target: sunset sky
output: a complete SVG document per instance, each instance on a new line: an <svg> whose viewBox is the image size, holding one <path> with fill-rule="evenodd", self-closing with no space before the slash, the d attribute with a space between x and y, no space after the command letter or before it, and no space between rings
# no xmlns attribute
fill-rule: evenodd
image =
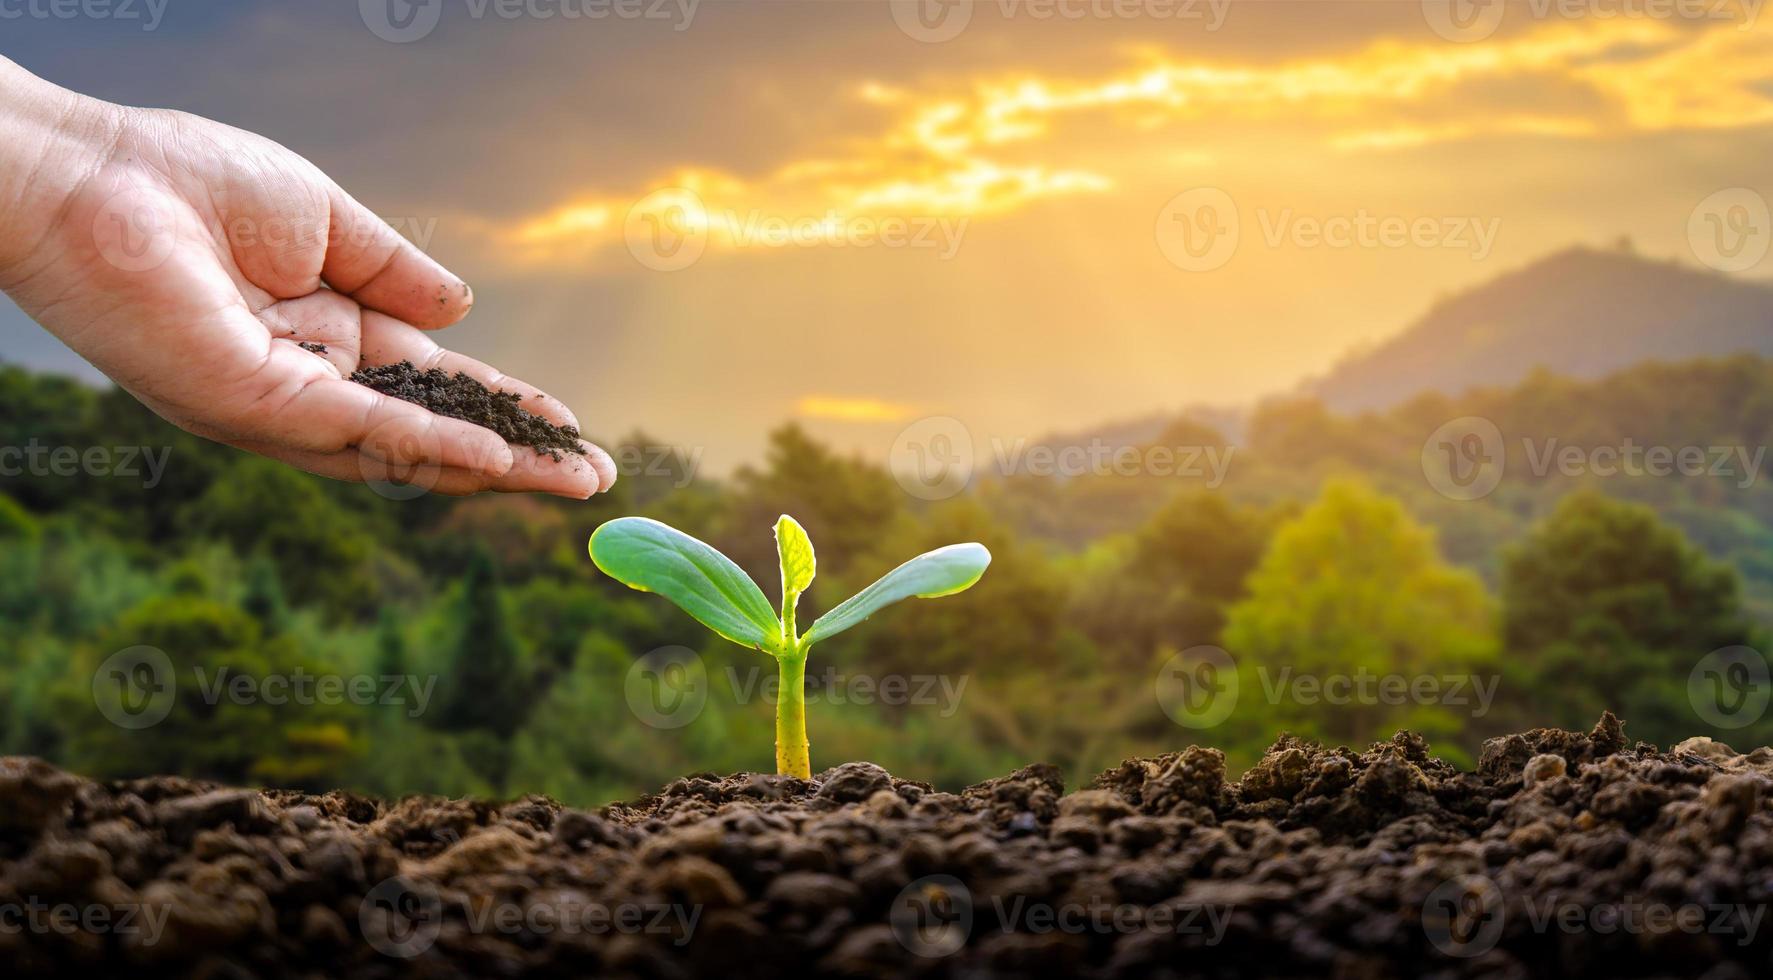
<svg viewBox="0 0 1773 980"><path fill-rule="evenodd" d="M304 154L475 284L477 309L444 340L565 397L596 436L645 431L699 449L715 470L755 457L774 424L798 418L820 436L879 458L903 427L929 414L960 418L978 438L1017 438L1197 403L1235 404L1287 389L1352 349L1394 333L1439 297L1573 244L1607 246L1628 235L1642 253L1698 266L1688 221L1714 192L1740 188L1773 200L1773 14L1756 3L1522 2L1457 10L1410 0L1348 2L979 0L974 5L706 0L487 0L278 2L137 0L134 19L0 19L0 52L56 82L116 101L180 108L261 132ZM9 306L0 310L0 355L65 368L70 357ZM1734 274L1769 278L1773 258Z"/></svg>

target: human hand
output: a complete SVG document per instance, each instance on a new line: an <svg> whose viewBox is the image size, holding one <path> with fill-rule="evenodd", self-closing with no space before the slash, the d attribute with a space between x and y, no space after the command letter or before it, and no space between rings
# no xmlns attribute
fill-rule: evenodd
<svg viewBox="0 0 1773 980"><path fill-rule="evenodd" d="M187 114L113 106L56 89L0 57L0 287L27 313L155 412L187 431L337 479L407 481L437 492L540 491L581 499L612 486L617 472L607 452L585 443L586 455L556 459L507 443L488 429L438 415L348 381L356 367L402 362L467 374L495 389L518 393L525 409L561 425L579 424L564 404L478 361L439 347L427 332L459 322L473 304L470 290L301 157L262 137ZM325 345L322 355L297 344Z"/></svg>

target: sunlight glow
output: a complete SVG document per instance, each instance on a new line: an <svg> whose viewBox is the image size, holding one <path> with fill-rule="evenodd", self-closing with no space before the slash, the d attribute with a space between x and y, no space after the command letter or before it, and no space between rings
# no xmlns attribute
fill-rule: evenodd
<svg viewBox="0 0 1773 980"><path fill-rule="evenodd" d="M1335 167L1352 154L1402 151L1430 144L1502 135L1585 139L1658 129L1740 127L1773 121L1773 33L1757 23L1722 22L1704 29L1648 18L1548 22L1522 35L1479 44L1382 40L1343 54L1262 66L1185 59L1147 48L1135 69L1094 80L1024 76L954 81L951 88L924 91L875 79L856 84L850 95L897 117L884 131L841 134L810 152L784 148L784 158L762 177L741 180L706 168L686 168L631 193L590 194L502 229L498 236L521 264L595 261L624 238L623 217L638 208L717 249L782 243L747 231L777 220L805 230L792 244L841 244L853 222L886 218L967 218L1011 212L1045 199L1114 192L1122 170L1144 159L1200 150L1220 126L1280 124L1286 137ZM1091 126L1092 139L1064 138L1072 125Z"/></svg>
<svg viewBox="0 0 1773 980"><path fill-rule="evenodd" d="M849 398L814 395L801 397L796 405L796 414L804 418L856 422L890 422L901 421L916 415L916 410L910 406L868 398Z"/></svg>

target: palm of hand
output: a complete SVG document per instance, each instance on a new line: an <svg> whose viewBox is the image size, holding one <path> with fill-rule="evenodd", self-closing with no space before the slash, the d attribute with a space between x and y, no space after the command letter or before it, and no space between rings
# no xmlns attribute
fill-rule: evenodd
<svg viewBox="0 0 1773 980"><path fill-rule="evenodd" d="M145 111L134 115L110 148L65 195L41 195L58 213L9 289L27 311L154 411L192 432L340 479L410 479L437 491L540 490L582 498L614 483L614 467L606 453L586 444L587 456L553 460L510 447L490 431L376 393L346 379L360 365L398 362L465 372L491 386L521 394L526 408L561 424L578 424L564 405L484 364L437 346L425 332L460 321L473 304L469 287L419 251L302 158L263 138L194 117ZM324 345L323 355L298 344Z"/></svg>

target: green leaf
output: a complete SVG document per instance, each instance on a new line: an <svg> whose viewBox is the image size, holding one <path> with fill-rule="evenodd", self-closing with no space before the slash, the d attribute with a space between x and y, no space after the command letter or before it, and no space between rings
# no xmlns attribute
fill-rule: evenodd
<svg viewBox="0 0 1773 980"><path fill-rule="evenodd" d="M775 531L782 577L783 597L796 596L805 591L813 581L816 571L816 561L813 547L804 529L791 517L784 514L779 518Z"/></svg>
<svg viewBox="0 0 1773 980"><path fill-rule="evenodd" d="M711 546L664 524L647 518L627 517L606 522L593 533L588 546L592 559L600 570L634 589L663 595L704 625L730 641L774 654L780 645L781 626L762 591L738 566Z"/></svg>
<svg viewBox="0 0 1773 980"><path fill-rule="evenodd" d="M990 561L989 551L978 542L946 546L917 557L901 565L859 593L829 611L815 622L802 639L803 646L828 638L856 625L886 606L911 597L932 598L954 594L969 588L981 578Z"/></svg>

